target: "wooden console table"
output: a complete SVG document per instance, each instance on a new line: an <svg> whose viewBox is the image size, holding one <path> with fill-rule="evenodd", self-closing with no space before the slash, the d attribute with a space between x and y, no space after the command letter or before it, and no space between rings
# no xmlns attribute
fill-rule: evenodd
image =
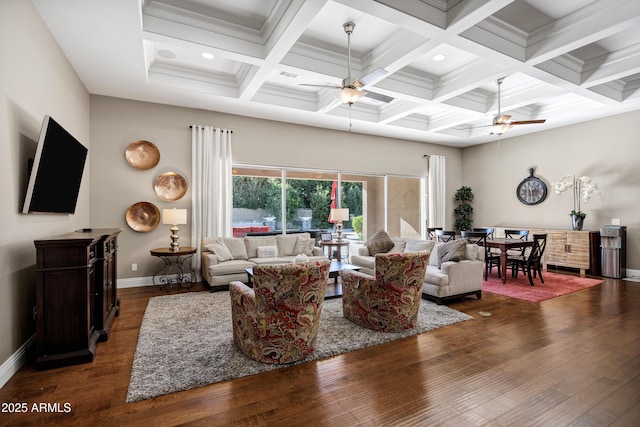
<svg viewBox="0 0 640 427"><path fill-rule="evenodd" d="M533 234L547 234L547 244L543 258L543 271L547 271L549 265L572 268L578 269L581 277L585 277L587 269L593 275L600 275L600 235L598 231L584 231L541 229L529 229L529 240L531 240ZM495 227L495 237L504 237L504 229L528 229L520 227Z"/></svg>
<svg viewBox="0 0 640 427"><path fill-rule="evenodd" d="M117 263L117 237L122 229L88 229L34 242L36 249L36 369L45 369L78 363L91 362L94 358L97 341L107 341L113 320L119 313L120 303L117 293L116 267Z"/></svg>

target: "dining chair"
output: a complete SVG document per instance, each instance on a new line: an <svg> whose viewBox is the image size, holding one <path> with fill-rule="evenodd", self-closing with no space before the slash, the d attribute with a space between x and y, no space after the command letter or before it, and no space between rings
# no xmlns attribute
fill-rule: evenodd
<svg viewBox="0 0 640 427"><path fill-rule="evenodd" d="M508 262L512 269L512 276L517 277L519 269L521 269L523 273L527 274L531 286L534 286L533 279L537 275L539 275L541 282L544 283L541 270L542 264L542 259L546 246L547 234L533 234L533 246L528 255L509 257Z"/></svg>
<svg viewBox="0 0 640 427"><path fill-rule="evenodd" d="M436 230L442 230L442 227L430 227L428 228L427 229L427 237L431 240L437 240L436 237Z"/></svg>
<svg viewBox="0 0 640 427"><path fill-rule="evenodd" d="M525 241L528 239L529 231L527 230L522 230L506 229L505 232L505 237L512 239L519 239ZM507 256L525 256L526 252L526 247L521 247L523 248L511 249L507 251Z"/></svg>
<svg viewBox="0 0 640 427"><path fill-rule="evenodd" d="M490 247L487 244L487 240L489 233L481 231L461 231L461 237L468 239L469 243L482 246L485 252L485 267L484 280L487 281L489 273L495 265L498 267L498 277L501 278L500 259L500 253L492 252Z"/></svg>
<svg viewBox="0 0 640 427"><path fill-rule="evenodd" d="M447 242L453 240L455 240L456 236L456 232L454 231L449 231L440 229L436 229L435 231L436 235L436 240L439 242Z"/></svg>
<svg viewBox="0 0 640 427"><path fill-rule="evenodd" d="M476 232L483 232L487 234L487 239L491 240L492 239L494 238L495 230L494 228L473 228L473 231Z"/></svg>

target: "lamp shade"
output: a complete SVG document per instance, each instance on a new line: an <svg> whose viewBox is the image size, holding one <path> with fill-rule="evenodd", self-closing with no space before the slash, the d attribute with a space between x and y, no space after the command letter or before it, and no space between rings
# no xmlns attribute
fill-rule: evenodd
<svg viewBox="0 0 640 427"><path fill-rule="evenodd" d="M349 209L343 208L334 208L336 209L331 209L331 216L332 220L337 221L348 221L349 219Z"/></svg>
<svg viewBox="0 0 640 427"><path fill-rule="evenodd" d="M183 224L187 224L187 209L177 209L163 209L163 224L169 224L174 225Z"/></svg>

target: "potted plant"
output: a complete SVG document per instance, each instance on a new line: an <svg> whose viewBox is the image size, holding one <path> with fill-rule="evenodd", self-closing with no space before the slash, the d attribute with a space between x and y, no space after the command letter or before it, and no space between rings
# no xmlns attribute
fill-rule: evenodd
<svg viewBox="0 0 640 427"><path fill-rule="evenodd" d="M456 192L454 197L455 201L459 203L454 210L454 212L458 217L455 222L455 227L457 231L464 231L462 230L470 231L472 228L472 221L470 217L473 213L473 208L470 203L474 200L474 195L472 189L466 186L461 186Z"/></svg>
<svg viewBox="0 0 640 427"><path fill-rule="evenodd" d="M574 203L574 208L569 214L572 219L572 230L582 230L583 225L586 214L580 210L580 201L588 202L593 195L600 195L599 185L597 183L593 183L590 177L584 176L577 178L571 175L565 175L558 181L552 184L555 194L559 195L569 189L573 189Z"/></svg>

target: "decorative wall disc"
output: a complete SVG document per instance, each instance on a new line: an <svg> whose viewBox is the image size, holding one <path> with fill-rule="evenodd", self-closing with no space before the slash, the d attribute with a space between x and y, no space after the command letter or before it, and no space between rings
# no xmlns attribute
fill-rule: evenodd
<svg viewBox="0 0 640 427"><path fill-rule="evenodd" d="M130 228L138 232L148 232L156 228L160 221L160 211L154 204L147 202L138 202L128 208L126 215L126 221Z"/></svg>
<svg viewBox="0 0 640 427"><path fill-rule="evenodd" d="M155 192L162 200L169 201L176 201L182 198L186 193L188 185L186 179L181 175L175 172L165 172L158 176L155 181L154 188Z"/></svg>
<svg viewBox="0 0 640 427"><path fill-rule="evenodd" d="M160 153L157 147L152 142L141 140L129 144L125 152L125 156L128 163L134 168L142 170L147 170L156 166L160 159Z"/></svg>

